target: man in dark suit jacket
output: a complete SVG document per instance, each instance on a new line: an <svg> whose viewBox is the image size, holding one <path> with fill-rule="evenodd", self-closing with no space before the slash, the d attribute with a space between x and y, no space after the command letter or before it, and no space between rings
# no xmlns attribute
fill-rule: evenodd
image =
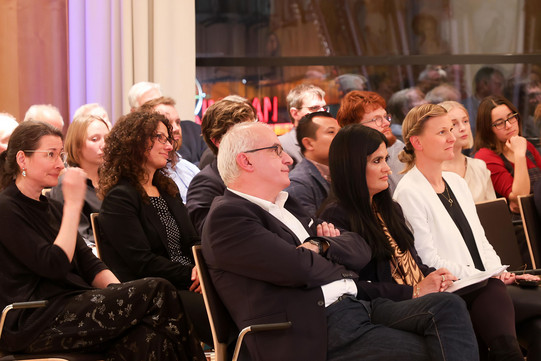
<svg viewBox="0 0 541 361"><path fill-rule="evenodd" d="M283 150L276 135L263 123L244 123L235 125L222 140L218 157L218 167L228 190L214 201L204 226L202 243L203 251L212 279L221 298L239 328L252 324L292 321L292 327L284 331L262 332L247 336L246 343L252 360L382 360L477 360L477 347L470 320L463 301L455 295L441 293L397 303L382 298L371 302L357 300L356 270L362 269L371 258L368 244L355 233L342 234L330 224L319 224L307 215L299 204L280 191L289 185L288 170L292 160Z"/></svg>
<svg viewBox="0 0 541 361"><path fill-rule="evenodd" d="M299 122L296 128L296 132L299 145L304 158L290 173L290 178L291 184L286 190L290 195L299 201L310 215L315 215L320 206L327 197L329 192L330 183L329 162L329 151L330 145L340 126L337 121L331 114L325 111L318 111L304 116Z"/></svg>
<svg viewBox="0 0 541 361"><path fill-rule="evenodd" d="M198 166L203 152L208 148L202 137L201 132L201 126L193 121L187 120L182 120L180 124L182 132L182 144L178 151L179 154L185 159Z"/></svg>
<svg viewBox="0 0 541 361"><path fill-rule="evenodd" d="M215 103L208 108L204 114L201 126L203 137L209 149L217 156L221 139L232 125L242 122L254 121L256 117L254 109L245 99L237 96L230 96ZM192 180L188 188L186 205L191 219L194 226L200 236L207 215L214 197L223 195L226 187L219 174L217 167L216 158L211 163L201 170Z"/></svg>

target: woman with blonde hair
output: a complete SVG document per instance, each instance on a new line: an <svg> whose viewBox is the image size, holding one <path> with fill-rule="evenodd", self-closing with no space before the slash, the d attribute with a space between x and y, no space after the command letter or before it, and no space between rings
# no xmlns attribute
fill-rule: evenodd
<svg viewBox="0 0 541 361"><path fill-rule="evenodd" d="M452 132L456 139L454 146L454 158L443 163L443 170L456 173L465 179L476 203L496 199L496 197L490 176L490 172L487 168L486 163L482 160L469 157L462 153L463 150L472 148L473 144L473 137L468 113L463 105L455 101L446 101L439 104L447 110L453 124Z"/></svg>
<svg viewBox="0 0 541 361"><path fill-rule="evenodd" d="M464 179L454 172L443 172L443 162L453 159L455 138L452 132L453 122L444 107L437 105L427 104L413 108L407 115L403 124L404 149L399 156L402 162L406 163L406 173L397 187L393 197L400 205L413 232L417 252L426 265L436 268L444 267L460 279L478 275L483 271L492 271L502 266L500 259L486 238L483 228L477 215L475 205L470 191ZM541 315L541 305L538 300L533 302L528 309L523 305L524 295L523 290L515 286L504 287L514 284L517 279L539 280L538 276L520 275L504 272L497 277L488 279L486 287L492 290L491 297L487 296L483 305L488 313L492 310L499 317L486 317L476 323L483 326L484 337L482 341L491 349L489 354L497 359L523 360L518 346L514 326L516 320L517 326L536 322ZM528 342L529 360L537 351L541 330L537 326L535 331L526 333L533 338ZM513 299L516 316L511 303L510 295ZM494 334L499 329L499 335Z"/></svg>
<svg viewBox="0 0 541 361"><path fill-rule="evenodd" d="M110 128L108 124L103 118L92 115L82 115L74 118L68 129L65 144L65 150L67 154L67 163L69 167L77 167L83 169L87 175L85 200L80 219L78 230L88 246L95 247L94 237L90 220L90 213L99 212L101 205L101 201L97 196L97 192L99 180L98 171L99 166L103 163L103 148L106 136L109 132ZM64 177L62 174L59 178L58 185L52 188L48 195L49 198L54 199L62 203L64 202L62 187Z"/></svg>

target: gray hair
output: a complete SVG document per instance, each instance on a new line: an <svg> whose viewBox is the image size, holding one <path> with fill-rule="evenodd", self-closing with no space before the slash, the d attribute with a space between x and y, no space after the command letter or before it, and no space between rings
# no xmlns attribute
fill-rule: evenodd
<svg viewBox="0 0 541 361"><path fill-rule="evenodd" d="M110 125L110 122L108 114L104 107L102 106L98 103L88 103L90 104L85 104L80 106L75 112L73 116L73 120L77 119L75 118L80 118L84 116L93 115L102 118L104 118L100 116L98 116L98 113L102 113L105 114L105 118L103 120Z"/></svg>
<svg viewBox="0 0 541 361"><path fill-rule="evenodd" d="M23 121L33 120L38 121L46 121L46 119L56 118L60 120L64 127L64 122L61 114L58 108L50 104L39 104L37 105L33 105L28 109L26 113Z"/></svg>
<svg viewBox="0 0 541 361"><path fill-rule="evenodd" d="M237 179L240 175L240 169L238 166L236 159L237 155L248 150L255 148L258 141L256 133L256 129L261 128L271 129L266 124L257 122L242 122L232 126L223 137L220 143L220 151L218 152L217 161L218 168L220 175L226 186L227 186Z"/></svg>
<svg viewBox="0 0 541 361"><path fill-rule="evenodd" d="M288 109L288 113L291 108L299 108L302 106L304 98L308 95L310 95L324 99L326 93L322 89L314 85L310 84L303 83L291 89L286 98Z"/></svg>
<svg viewBox="0 0 541 361"><path fill-rule="evenodd" d="M159 84L150 82L138 82L131 87L128 93L128 100L130 108L138 108L143 104L139 104L139 98L144 94L150 90L155 89L161 94L161 89Z"/></svg>

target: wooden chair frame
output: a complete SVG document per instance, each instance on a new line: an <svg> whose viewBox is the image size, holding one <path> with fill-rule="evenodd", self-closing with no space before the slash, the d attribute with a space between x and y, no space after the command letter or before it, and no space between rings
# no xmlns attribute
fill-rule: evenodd
<svg viewBox="0 0 541 361"><path fill-rule="evenodd" d="M206 308L209 319L214 344L215 358L212 360L221 361L226 361L228 360L237 361L244 338L248 333L266 331L283 330L291 327L292 323L290 322L268 324L252 325L245 328L238 333L237 339L232 358L228 358L227 348L229 344L218 334L231 333L235 330L238 332L237 328L217 294L209 274L202 252L200 244L192 248Z"/></svg>

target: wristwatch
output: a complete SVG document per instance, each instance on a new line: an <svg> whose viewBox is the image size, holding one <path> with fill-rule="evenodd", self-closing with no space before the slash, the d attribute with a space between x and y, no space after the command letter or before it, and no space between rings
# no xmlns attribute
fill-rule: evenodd
<svg viewBox="0 0 541 361"><path fill-rule="evenodd" d="M321 255L323 255L324 251L323 252L323 247L322 242L314 239L309 239L308 241L309 243L317 246L318 248L318 253Z"/></svg>

